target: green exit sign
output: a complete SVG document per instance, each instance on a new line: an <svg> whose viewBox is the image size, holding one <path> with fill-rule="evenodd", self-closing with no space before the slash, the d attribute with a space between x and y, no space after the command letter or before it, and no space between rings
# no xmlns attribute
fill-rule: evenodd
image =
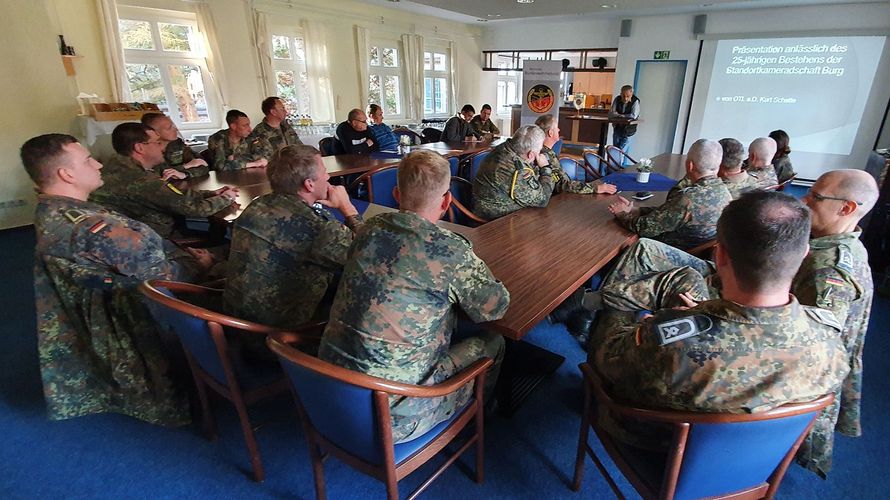
<svg viewBox="0 0 890 500"><path fill-rule="evenodd" d="M655 51L654 54L654 59L657 60L665 60L670 59L670 51Z"/></svg>

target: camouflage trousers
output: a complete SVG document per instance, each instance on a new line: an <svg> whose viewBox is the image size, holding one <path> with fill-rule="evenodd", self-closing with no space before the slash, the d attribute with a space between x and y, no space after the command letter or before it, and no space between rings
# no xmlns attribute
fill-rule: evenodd
<svg viewBox="0 0 890 500"><path fill-rule="evenodd" d="M393 438L396 443L405 442L418 438L440 423L450 418L467 404L472 397L474 384L470 383L459 390L444 397L428 398L416 398L392 397L390 401ZM485 357L491 358L495 363L487 370L483 398L494 398L494 391L504 354L505 344L503 337L496 333L481 331L451 346L447 353L434 368L431 376L423 384L432 385L443 382L478 360Z"/></svg>
<svg viewBox="0 0 890 500"><path fill-rule="evenodd" d="M651 311L685 305L679 298L680 293L689 292L696 301L703 301L719 297L719 285L713 264L662 242L646 238L642 238L623 254L601 288L603 303L608 309L619 311L636 311L647 310Z"/></svg>

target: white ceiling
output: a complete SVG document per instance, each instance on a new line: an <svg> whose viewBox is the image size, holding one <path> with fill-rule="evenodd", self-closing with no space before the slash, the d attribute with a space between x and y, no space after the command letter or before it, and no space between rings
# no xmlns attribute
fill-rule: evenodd
<svg viewBox="0 0 890 500"><path fill-rule="evenodd" d="M556 16L596 15L602 17L621 17L689 13L705 13L713 11L828 4L861 3L875 3L874 0L713 0L536 0L529 4L522 4L514 0L368 0L367 3L467 23L483 24L481 23Z"/></svg>

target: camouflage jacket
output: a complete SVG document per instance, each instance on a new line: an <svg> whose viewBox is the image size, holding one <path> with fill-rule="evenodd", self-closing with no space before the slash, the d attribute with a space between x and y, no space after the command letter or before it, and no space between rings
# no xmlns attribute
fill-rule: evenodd
<svg viewBox="0 0 890 500"><path fill-rule="evenodd" d="M470 122L470 125L475 133L479 136L486 134L500 135L500 130L493 122L491 119L483 122L480 115L476 115Z"/></svg>
<svg viewBox="0 0 890 500"><path fill-rule="evenodd" d="M156 424L177 425L188 423L188 404L175 391L167 375L168 364L162 353L160 340L136 286L144 279L187 279L179 265L166 259L161 237L146 225L107 210L95 204L66 197L39 195L36 213L35 287L39 358L49 419L63 419L103 412L117 412Z"/></svg>
<svg viewBox="0 0 890 500"><path fill-rule="evenodd" d="M494 278L485 263L476 256L468 240L411 212L392 212L378 215L366 222L357 233L346 264L319 350L319 358L368 375L411 384L426 384L433 380L433 369L447 353L456 320L455 307L460 308L474 323L502 318L509 304L509 293L501 282ZM398 404L397 398L390 406Z"/></svg>
<svg viewBox="0 0 890 500"><path fill-rule="evenodd" d="M773 159L772 165L774 169L779 183L783 182L796 175L789 157L787 155Z"/></svg>
<svg viewBox="0 0 890 500"><path fill-rule="evenodd" d="M161 175L162 171L167 168L173 168L181 172L186 173L189 178L207 176L209 172L209 166L200 166L189 168L183 166L198 157L190 147L186 145L182 138L178 138L166 145L164 152L165 163L154 168L155 172Z"/></svg>
<svg viewBox="0 0 890 500"><path fill-rule="evenodd" d="M101 173L105 184L91 195L90 200L147 224L163 237L169 237L179 217L207 217L216 213L231 205L232 200L226 196L216 195L211 191L202 191L176 188L172 183L163 181L153 172L144 170L140 164L131 158L115 155L105 163Z"/></svg>
<svg viewBox="0 0 890 500"><path fill-rule="evenodd" d="M810 239L810 252L801 265L792 285L792 291L802 303L830 310L843 326L844 341L849 357L850 372L843 385L837 431L849 436L861 436L860 408L862 377L862 357L873 295L873 283L866 250L859 238L861 231L852 232Z"/></svg>
<svg viewBox="0 0 890 500"><path fill-rule="evenodd" d="M746 169L749 175L756 179L756 188L761 189L777 185L778 181L776 171L772 165L768 165L758 168L750 168Z"/></svg>
<svg viewBox="0 0 890 500"><path fill-rule="evenodd" d="M705 302L687 310L663 310L639 324L613 330L595 349L595 366L611 385L615 396L630 403L644 406L694 411L744 413L765 411L787 403L808 401L838 389L848 372L847 357L840 332L840 326L829 311L800 305L792 295L789 305L770 308L754 308L719 299ZM818 418L814 430L834 427L827 411ZM635 435L623 433L619 427L615 435L621 439L633 441ZM831 449L813 450L830 461Z"/></svg>
<svg viewBox="0 0 890 500"><path fill-rule="evenodd" d="M720 177L728 189L733 200L738 199L741 194L758 189L758 185L757 178L752 176L747 172L743 170L740 174L734 175L731 177Z"/></svg>
<svg viewBox="0 0 890 500"><path fill-rule="evenodd" d="M716 237L717 221L723 209L731 200L731 196L722 180L714 176L699 179L691 186L671 192L664 204L656 208L647 208L616 214L616 219L620 224L643 237L656 239L681 249L692 248Z"/></svg>
<svg viewBox="0 0 890 500"><path fill-rule="evenodd" d="M257 137L248 137L235 144L231 142L228 129L224 129L215 133L208 138L208 149L211 149L213 159L212 168L217 171L238 170L246 168L246 163L255 161L263 157L260 150L261 140Z"/></svg>
<svg viewBox="0 0 890 500"><path fill-rule="evenodd" d="M297 133L289 121L285 120L280 124L279 128L273 128L264 120L257 124L246 141L252 143L254 139L259 139L259 145L257 151L261 157L271 159L273 154L284 146L291 145L303 145Z"/></svg>
<svg viewBox="0 0 890 500"><path fill-rule="evenodd" d="M577 181L571 180L560 164L558 157L554 151L548 147L544 146L540 152L546 155L551 166L554 185L553 195L565 192L569 193L586 194L595 194L598 186L603 182L599 180L588 182Z"/></svg>
<svg viewBox="0 0 890 500"><path fill-rule="evenodd" d="M512 138L508 140L494 149L482 162L473 183L473 194L475 202L474 213L485 219L492 220L526 207L546 207L554 190L554 180L551 174L546 174L534 164L530 164L516 153Z"/></svg>
<svg viewBox="0 0 890 500"><path fill-rule="evenodd" d="M311 207L296 195L269 193L254 200L235 221L227 270L228 277L224 295L226 311L238 317L276 327L292 327L313 320L326 293L332 297L353 235L351 230L334 219L326 209ZM353 227L361 222L361 216L346 220ZM327 307L320 315L326 318Z"/></svg>

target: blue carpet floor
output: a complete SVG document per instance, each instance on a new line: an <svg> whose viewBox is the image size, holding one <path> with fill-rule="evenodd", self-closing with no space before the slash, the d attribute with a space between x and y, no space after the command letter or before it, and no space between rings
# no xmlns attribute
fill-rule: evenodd
<svg viewBox="0 0 890 500"><path fill-rule="evenodd" d="M249 463L234 412L225 402L216 405L221 438L213 444L203 439L195 427L164 429L118 415L99 415L52 423L46 419L37 362L31 269L34 238L32 229L0 231L0 256L7 272L7 284L0 292L4 312L0 332L4 347L0 352L0 428L4 433L0 449L0 498L314 498L314 488L305 443L289 399L271 402L255 411L258 421L269 420L257 434L266 469L267 481L258 485L248 478ZM528 336L529 341L566 356L567 360L531 397L512 419L497 417L487 420L485 484L476 485L467 474L468 467L452 467L430 487L425 498L611 498L610 489L589 461L581 494L569 490L580 417L581 381L577 366L586 356L562 328L541 324ZM889 441L882 416L890 414L890 364L885 362L890 344L887 335L890 322L890 299L876 298L866 352L863 418L865 437L857 439L838 437L833 471L826 482L796 466L791 467L779 492L779 498L886 498L890 489L890 477L887 473ZM383 498L383 485L332 459L325 464L329 499ZM413 489L432 468L427 467L402 482L403 494ZM627 495L635 496L627 483L620 482ZM471 453L462 462L472 465Z"/></svg>

